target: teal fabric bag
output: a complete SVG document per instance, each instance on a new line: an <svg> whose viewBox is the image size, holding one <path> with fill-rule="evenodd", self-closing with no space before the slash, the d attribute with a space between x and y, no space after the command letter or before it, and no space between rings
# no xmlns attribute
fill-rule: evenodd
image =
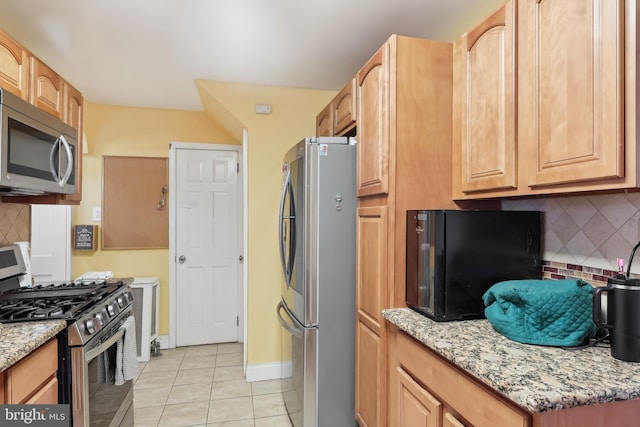
<svg viewBox="0 0 640 427"><path fill-rule="evenodd" d="M593 289L591 285L578 279L568 280L514 280L495 283L483 296L486 317L498 332L517 342L550 346L575 346L583 344L585 340L595 335L596 327L592 319L592 299Z"/></svg>

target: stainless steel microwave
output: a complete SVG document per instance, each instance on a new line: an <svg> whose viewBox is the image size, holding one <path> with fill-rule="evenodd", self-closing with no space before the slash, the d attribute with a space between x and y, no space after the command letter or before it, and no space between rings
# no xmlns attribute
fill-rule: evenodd
<svg viewBox="0 0 640 427"><path fill-rule="evenodd" d="M406 302L409 307L437 321L461 320L484 317L483 294L494 284L501 281L515 279L540 279L542 275L541 246L541 212L535 211L424 210L407 212L406 257Z"/></svg>
<svg viewBox="0 0 640 427"><path fill-rule="evenodd" d="M0 195L74 194L76 190L76 176L77 134L76 130L59 119L43 111L5 90L0 89Z"/></svg>

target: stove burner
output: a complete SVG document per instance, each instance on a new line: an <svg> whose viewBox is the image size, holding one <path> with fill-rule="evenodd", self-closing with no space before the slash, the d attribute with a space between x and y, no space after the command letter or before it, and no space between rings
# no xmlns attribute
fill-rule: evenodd
<svg viewBox="0 0 640 427"><path fill-rule="evenodd" d="M62 308L54 306L54 307L37 308L29 314L29 318L39 319L55 317L62 315L64 312Z"/></svg>

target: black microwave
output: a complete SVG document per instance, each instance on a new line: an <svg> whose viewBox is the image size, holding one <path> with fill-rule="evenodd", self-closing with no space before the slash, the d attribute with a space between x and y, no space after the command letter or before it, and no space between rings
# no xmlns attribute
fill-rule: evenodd
<svg viewBox="0 0 640 427"><path fill-rule="evenodd" d="M407 306L436 321L462 320L484 317L483 294L495 283L506 280L519 279L540 279L542 275L541 250L541 211L427 210L407 210L406 257L406 300Z"/></svg>
<svg viewBox="0 0 640 427"><path fill-rule="evenodd" d="M57 118L3 89L0 89L0 195L74 194L76 190L76 156L81 154L77 152L77 133L75 129Z"/></svg>

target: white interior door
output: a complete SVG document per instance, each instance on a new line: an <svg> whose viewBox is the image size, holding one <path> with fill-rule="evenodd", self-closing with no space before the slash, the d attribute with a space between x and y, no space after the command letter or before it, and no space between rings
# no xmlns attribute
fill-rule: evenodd
<svg viewBox="0 0 640 427"><path fill-rule="evenodd" d="M182 346L226 342L234 342L238 340L239 248L238 232L242 216L239 208L238 173L238 151L214 151L191 149L176 149L176 158L176 345Z"/></svg>
<svg viewBox="0 0 640 427"><path fill-rule="evenodd" d="M57 205L41 205L33 204L31 208L31 231L30 254L32 275L35 283L43 283L55 281L67 281L71 279L71 211L69 206Z"/></svg>

